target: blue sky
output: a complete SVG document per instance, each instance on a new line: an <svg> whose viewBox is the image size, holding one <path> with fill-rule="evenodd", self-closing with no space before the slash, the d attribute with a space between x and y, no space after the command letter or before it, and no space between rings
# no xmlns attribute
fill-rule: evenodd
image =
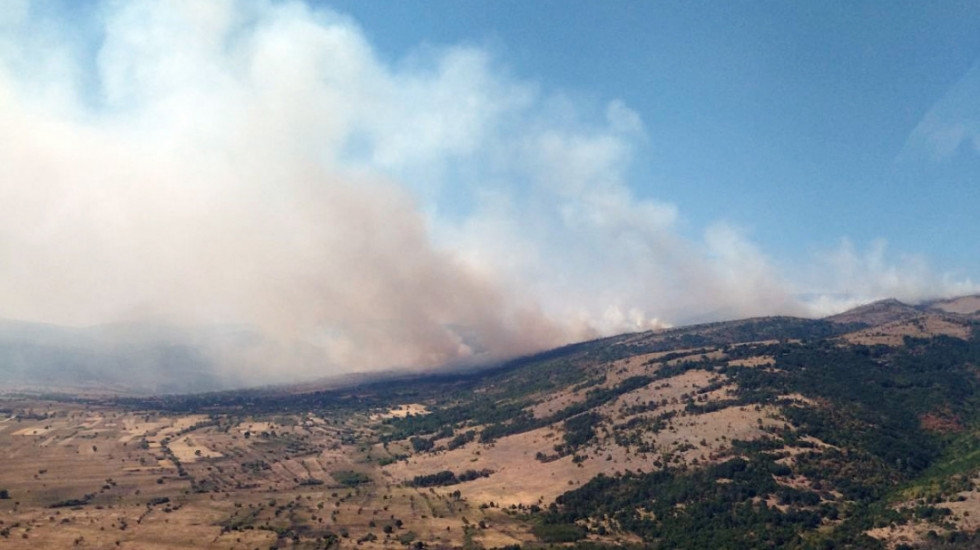
<svg viewBox="0 0 980 550"><path fill-rule="evenodd" d="M974 3L578 2L312 2L267 0L87 2L8 2L0 18L0 220L0 309L6 317L73 325L152 320L180 323L247 323L278 341L311 343L335 369L368 369L500 358L593 336L694 322L773 314L820 316L886 296L913 301L980 291L980 185L980 6Z"/></svg>
<svg viewBox="0 0 980 550"><path fill-rule="evenodd" d="M969 2L411 2L382 3L353 1L324 3L352 16L384 57L396 62L419 47L470 44L489 49L509 72L592 103L617 98L638 112L650 136L636 156L630 184L638 195L671 200L679 205L691 230L722 217L747 228L767 252L793 262L848 237L859 244L885 237L894 250L927 254L944 270L962 270L976 278L980 267L980 217L980 167L976 150L967 147L948 158L937 159L913 145L906 156L902 153L916 125L980 62L980 4Z"/></svg>

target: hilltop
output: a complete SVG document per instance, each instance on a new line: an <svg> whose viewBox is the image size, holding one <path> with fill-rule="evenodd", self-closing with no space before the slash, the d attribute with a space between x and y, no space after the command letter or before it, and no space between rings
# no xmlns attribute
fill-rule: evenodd
<svg viewBox="0 0 980 550"><path fill-rule="evenodd" d="M766 317L622 335L559 348L477 372L403 376L320 390L274 389L146 398L59 401L11 400L1 404L0 454L6 465L0 484L13 498L0 501L0 531L9 547L93 545L192 547L206 539L213 548L258 547L508 547L815 548L973 548L980 544L980 337L980 298L974 296L913 306L893 300L877 302L825 319Z"/></svg>

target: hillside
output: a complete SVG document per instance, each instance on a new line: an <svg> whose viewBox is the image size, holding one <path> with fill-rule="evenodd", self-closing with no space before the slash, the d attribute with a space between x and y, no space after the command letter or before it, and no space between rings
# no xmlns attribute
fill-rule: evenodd
<svg viewBox="0 0 980 550"><path fill-rule="evenodd" d="M51 401L20 399L0 403L0 456L6 465L0 485L12 498L0 501L0 533L10 548L91 546L195 547L204 539L214 548L427 546L477 548L542 546L692 548L975 548L980 542L980 340L973 302L962 300L910 306L893 301L879 302L827 319L761 318L618 336L564 347L479 372L405 377L316 392L252 391L132 399Z"/></svg>
<svg viewBox="0 0 980 550"><path fill-rule="evenodd" d="M926 304L926 307L931 310L938 310L953 313L972 315L977 315L980 311L980 295L970 295L956 298L932 301Z"/></svg>
<svg viewBox="0 0 980 550"><path fill-rule="evenodd" d="M831 321L842 323L863 323L869 325L879 325L892 322L905 320L922 315L923 309L892 299L887 299L860 306L839 314L827 318Z"/></svg>

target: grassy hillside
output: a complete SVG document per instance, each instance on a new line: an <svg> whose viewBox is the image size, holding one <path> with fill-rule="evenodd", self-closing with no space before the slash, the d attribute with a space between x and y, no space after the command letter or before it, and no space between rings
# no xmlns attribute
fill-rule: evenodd
<svg viewBox="0 0 980 550"><path fill-rule="evenodd" d="M319 392L249 391L63 404L10 402L3 411L18 430L0 428L0 453L11 464L0 483L21 505L0 504L8 538L55 536L43 523L50 505L75 518L150 506L208 511L208 519L185 527L214 533L215 547L236 547L236 538L254 547L413 546L501 547L808 548L975 548L980 542L980 327L973 313L884 302L829 320L762 318L614 337L561 348L478 372L404 377ZM14 477L55 457L60 464L107 452L97 475L127 484L126 492L93 477L91 489L80 474L70 482ZM151 535L128 522L127 540L138 542ZM79 445L80 436L95 431L99 452Z"/></svg>

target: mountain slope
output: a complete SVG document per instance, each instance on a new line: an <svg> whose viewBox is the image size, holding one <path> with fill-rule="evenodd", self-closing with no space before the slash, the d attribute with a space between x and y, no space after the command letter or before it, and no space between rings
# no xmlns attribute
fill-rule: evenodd
<svg viewBox="0 0 980 550"><path fill-rule="evenodd" d="M802 547L818 544L877 546L870 534L878 523L914 524L929 514L944 518L942 509L925 503L890 508L893 493L915 485L929 470L963 458L944 454L944 447L955 445L976 449L980 351L970 323L960 320L964 339L938 333L886 348L852 344L820 333L813 339L712 344L692 349L646 353L644 338L614 342L612 348L630 343L640 353L605 363L582 357L559 368L563 377L578 371L579 379L529 386L520 372L483 388L479 399L464 398L431 408L428 415L391 421L393 442L412 438L413 460L388 467L396 479L407 480L469 461L477 468L496 466L501 472L466 484L462 494L499 502L557 502L541 519L545 523L588 526L595 531L621 530L665 547L781 546ZM932 500L959 499L961 491L972 489L978 461L968 456L956 474L965 477L933 495ZM450 451L451 442L469 429L477 433L474 442ZM522 464L532 455L542 464L531 467ZM736 514L733 522L718 522L720 515ZM568 482L587 484L565 493ZM715 332L697 333L697 343Z"/></svg>
<svg viewBox="0 0 980 550"><path fill-rule="evenodd" d="M618 336L567 346L477 372L403 376L319 391L288 388L84 402L85 412L37 413L59 407L50 403L6 407L10 419L40 419L14 430L0 424L0 455L10 470L35 472L49 454L78 473L92 467L72 445L96 424L99 452L111 444L90 483L118 480L125 491L105 483L98 492L67 491L49 478L0 477L26 504L7 523L32 526L31 536L59 536L44 528L49 506L61 506L66 494L86 494L61 511L91 520L102 505L140 517L156 502L195 511L184 519L172 512L166 519L213 541L215 547L257 546L340 547L380 548L396 544L438 547L504 547L799 548L975 548L980 542L980 336L976 317L935 307L885 302L829 319L759 318ZM132 524L127 540L140 543L163 535ZM85 538L101 536L92 526Z"/></svg>
<svg viewBox="0 0 980 550"><path fill-rule="evenodd" d="M760 318L613 337L567 347L512 362L495 370L461 376L444 375L370 384L356 388L292 396L287 404L277 397L249 396L249 411L299 409L384 411L403 405L417 414L387 415L371 428L372 452L384 457L381 474L393 483L451 492L470 502L513 508L543 541L588 538L598 542L632 542L659 547L882 547L899 543L927 543L930 530L954 545L975 543L969 506L956 504L978 498L974 480L980 473L980 350L975 321L968 316L886 300L825 320ZM245 405L236 394L169 399L166 406L178 410L231 411Z"/></svg>

